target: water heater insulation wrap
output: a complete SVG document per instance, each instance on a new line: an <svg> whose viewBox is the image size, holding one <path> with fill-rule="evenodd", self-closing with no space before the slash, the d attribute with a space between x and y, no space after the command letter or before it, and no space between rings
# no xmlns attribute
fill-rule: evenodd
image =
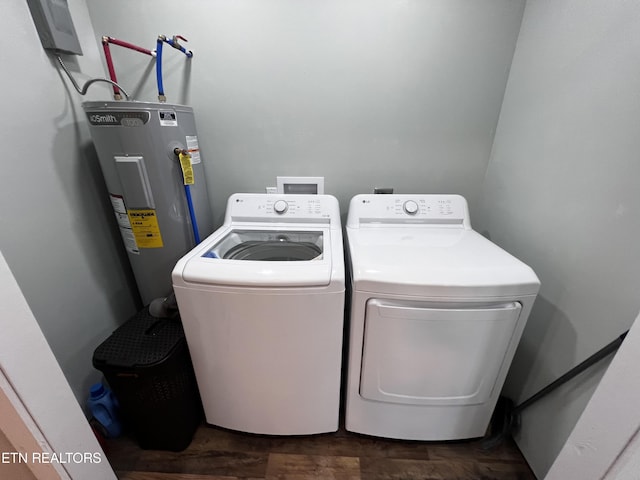
<svg viewBox="0 0 640 480"><path fill-rule="evenodd" d="M206 188L193 111L191 107L161 103L129 102L85 102L83 106L90 126L90 130L120 230L143 302L147 304L153 299L168 295L171 291L171 272L177 260L194 247L195 242L184 187L180 162L174 152L175 148L191 150L194 184L190 187L193 204L200 234L203 238L213 231L211 209Z"/></svg>

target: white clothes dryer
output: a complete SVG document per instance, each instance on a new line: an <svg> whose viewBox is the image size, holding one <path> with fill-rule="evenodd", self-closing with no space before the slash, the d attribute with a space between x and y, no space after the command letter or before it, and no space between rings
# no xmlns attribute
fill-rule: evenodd
<svg viewBox="0 0 640 480"><path fill-rule="evenodd" d="M346 430L389 438L421 440L447 440L479 437L484 435L539 287L539 281L532 269L471 229L466 199L457 195L357 195L350 202L346 231L351 278L351 306L346 403Z"/></svg>
<svg viewBox="0 0 640 480"><path fill-rule="evenodd" d="M223 226L177 262L172 274L173 284L207 420L211 424L245 432L279 435L300 435L336 431L338 427L344 310L345 280L342 235L338 202L330 195L285 195L235 194L229 198Z"/></svg>

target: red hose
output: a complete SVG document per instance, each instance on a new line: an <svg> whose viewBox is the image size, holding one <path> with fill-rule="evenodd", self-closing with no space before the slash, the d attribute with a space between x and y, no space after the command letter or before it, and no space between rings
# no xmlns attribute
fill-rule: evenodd
<svg viewBox="0 0 640 480"><path fill-rule="evenodd" d="M105 37L109 43L134 50L148 55L153 57L153 53L151 50L143 48L125 41L119 40L112 37Z"/></svg>
<svg viewBox="0 0 640 480"><path fill-rule="evenodd" d="M111 55L108 41L105 39L109 37L103 37L102 43L110 78L114 83L117 83L117 80L112 58ZM117 99L119 97L120 91L118 87L114 85L113 87L114 95Z"/></svg>
<svg viewBox="0 0 640 480"><path fill-rule="evenodd" d="M154 56L154 54L151 50L140 47L125 41L120 40L107 36L103 36L102 39L103 48L111 82L117 83L116 75L111 54L109 45L110 43L142 53L150 56ZM113 88L115 98L120 100L120 89L114 85Z"/></svg>

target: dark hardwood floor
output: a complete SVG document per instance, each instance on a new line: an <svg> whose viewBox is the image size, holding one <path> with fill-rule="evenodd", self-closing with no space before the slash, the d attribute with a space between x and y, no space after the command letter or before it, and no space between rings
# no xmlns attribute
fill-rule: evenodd
<svg viewBox="0 0 640 480"><path fill-rule="evenodd" d="M535 478L515 444L510 438L491 450L483 450L480 440L453 442L420 442L383 439L353 434L342 429L335 433L304 437L272 437L239 433L202 424L198 429L190 446L181 453L140 449L133 439L125 437L106 441L105 452L120 480L250 480L295 480L318 479L361 480L527 480Z"/></svg>

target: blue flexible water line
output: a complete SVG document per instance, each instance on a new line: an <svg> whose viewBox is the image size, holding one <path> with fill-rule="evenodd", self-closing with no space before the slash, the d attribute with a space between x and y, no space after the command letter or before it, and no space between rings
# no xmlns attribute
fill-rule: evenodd
<svg viewBox="0 0 640 480"><path fill-rule="evenodd" d="M156 55L156 71L158 94L159 96L163 96L164 92L162 76L162 53L163 39L158 38L157 42Z"/></svg>
<svg viewBox="0 0 640 480"><path fill-rule="evenodd" d="M196 245L200 243L200 237L196 218L192 200L190 189L190 185L184 185L185 193L191 221L194 237L195 243Z"/></svg>

